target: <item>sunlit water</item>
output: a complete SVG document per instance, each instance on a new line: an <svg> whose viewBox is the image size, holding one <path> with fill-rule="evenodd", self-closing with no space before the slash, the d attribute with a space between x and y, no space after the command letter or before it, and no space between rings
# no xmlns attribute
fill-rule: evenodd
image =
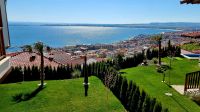
<svg viewBox="0 0 200 112"><path fill-rule="evenodd" d="M32 25L34 26L9 26L10 35L11 39L11 47L8 51L16 50L18 47L29 44L32 44L38 41L41 41L47 45L51 46L52 47L61 47L70 45L85 44L107 43L111 43L118 42L122 40L126 40L130 38L131 37L136 36L140 34L157 34L163 32L167 32L172 31L174 30L164 29L160 29L140 28L136 28L116 27L105 27L85 26L36 26Z"/></svg>

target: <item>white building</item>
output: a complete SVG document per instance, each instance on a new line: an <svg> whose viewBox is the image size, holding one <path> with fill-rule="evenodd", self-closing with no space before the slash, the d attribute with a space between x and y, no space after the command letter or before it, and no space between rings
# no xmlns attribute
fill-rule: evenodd
<svg viewBox="0 0 200 112"><path fill-rule="evenodd" d="M6 0L0 0L0 82L2 82L2 80L6 77L6 73L7 75L9 70L10 70L10 66L9 61L10 57L6 57L6 50L4 50L10 46L10 41L8 29L7 13L6 10Z"/></svg>

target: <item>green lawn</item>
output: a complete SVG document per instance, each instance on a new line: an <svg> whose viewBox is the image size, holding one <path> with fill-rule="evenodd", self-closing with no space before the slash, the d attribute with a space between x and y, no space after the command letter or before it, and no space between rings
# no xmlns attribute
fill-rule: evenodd
<svg viewBox="0 0 200 112"><path fill-rule="evenodd" d="M123 107L118 99L109 91L108 92L108 100L107 97L107 90L100 80L98 78L94 77L90 77L89 80L90 84L89 91L89 96L87 97L84 96L84 91L82 81L83 83L83 79L64 80L52 81L44 81L47 82L46 88L39 92L36 96L31 99L27 101L23 101L18 103L12 101L12 96L16 94L21 93L31 92L35 90L39 81L29 82L24 82L21 84L17 83L11 84L1 84L0 87L0 112L121 112L125 111L124 107Z"/></svg>
<svg viewBox="0 0 200 112"><path fill-rule="evenodd" d="M123 75L127 77L127 79L135 81L140 88L145 90L150 96L155 97L162 103L164 107L168 108L171 112L200 112L200 107L195 103L189 99L189 98L178 93L164 83L161 82L164 75L157 73L155 64L150 66L138 66L138 67L121 70L121 71L126 73ZM169 79L169 73L171 74L170 77L171 81L170 79L171 84L178 84L182 85L184 84L185 76L186 73L200 70L200 68L198 65L198 61L192 60L183 59L178 58L180 59L173 60L172 63L172 70L167 72L166 73L166 83L168 83ZM172 97L166 96L165 95L166 92L170 92L174 95ZM161 60L165 62L165 63L169 63L169 60L170 59L166 58Z"/></svg>
<svg viewBox="0 0 200 112"><path fill-rule="evenodd" d="M198 50L200 50L200 44L198 43L189 43L182 45L181 48L189 51Z"/></svg>

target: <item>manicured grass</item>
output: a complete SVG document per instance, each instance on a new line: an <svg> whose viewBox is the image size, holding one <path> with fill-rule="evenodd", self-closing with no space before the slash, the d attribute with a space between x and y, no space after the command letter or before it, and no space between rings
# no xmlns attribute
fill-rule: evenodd
<svg viewBox="0 0 200 112"><path fill-rule="evenodd" d="M172 86L172 84L175 85L184 85L185 81L185 77L186 73L194 72L196 71L200 71L200 66L198 64L198 60L191 60L183 58L178 57L178 60L177 58L173 58L171 61L171 63L172 69L167 71L166 72L166 79L169 79L169 74L170 76L170 80ZM169 58L165 58L161 60L163 61L167 64L169 65L170 61L170 59Z"/></svg>
<svg viewBox="0 0 200 112"><path fill-rule="evenodd" d="M118 99L106 88L105 87L99 79L95 77L90 77L89 80L90 83L89 88L89 93L88 98L84 96L83 80L82 78L78 79L68 80L46 81L44 82L47 82L46 88L45 88L41 91L34 97L27 101L23 101L18 103L12 101L12 96L13 96L20 93L29 93L35 90L39 81L18 83L10 84L1 84L0 87L0 112L121 112L125 111L124 107L123 107ZM108 100L107 97L107 89L108 91Z"/></svg>
<svg viewBox="0 0 200 112"><path fill-rule="evenodd" d="M181 48L189 51L198 50L200 50L200 44L198 43L189 43L182 45Z"/></svg>
<svg viewBox="0 0 200 112"><path fill-rule="evenodd" d="M154 97L162 103L164 107L168 108L171 112L200 112L200 107L195 103L187 97L182 95L178 93L173 89L168 86L164 83L161 82L163 77L163 74L157 73L155 65L152 65L148 66L138 66L138 67L121 70L121 71L126 73L122 75L127 77L127 79L135 81L137 85L139 85L140 88L145 90L151 97ZM198 61L196 60L192 60L182 59L184 58L176 60L178 59L172 61L172 68L170 72L168 70L166 73L166 83L169 83L169 73L171 74L170 79L171 85L174 84L184 85L185 75L186 73L200 70L200 68L198 65ZM165 95L166 92L170 92L174 95L172 97L168 96ZM165 58L161 60L169 64L169 58Z"/></svg>

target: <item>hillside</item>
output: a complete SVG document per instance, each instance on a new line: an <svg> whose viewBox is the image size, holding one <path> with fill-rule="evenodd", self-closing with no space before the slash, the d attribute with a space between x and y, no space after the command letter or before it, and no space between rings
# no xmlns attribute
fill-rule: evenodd
<svg viewBox="0 0 200 112"><path fill-rule="evenodd" d="M120 71L124 73L123 76L127 77L127 79L132 80L138 84L140 88L140 89L144 89L150 96L157 98L157 100L161 102L164 107L169 109L170 112L200 112L200 107L195 103L188 97L180 94L174 90L175 89L169 87L167 84L169 84L169 79L170 79L170 85L184 85L185 77L186 73L187 73L200 70L199 69L198 62L198 60L190 60L182 58L175 58L172 62L172 69L165 72L166 77L165 78L166 83L162 83L163 78L163 74L157 72L156 69L156 65L142 66L135 67L122 70ZM167 64L169 64L169 60L168 58L164 58L161 60ZM172 93L173 96L166 96L165 93L169 93L168 92ZM170 78L169 78L169 74L170 74Z"/></svg>

